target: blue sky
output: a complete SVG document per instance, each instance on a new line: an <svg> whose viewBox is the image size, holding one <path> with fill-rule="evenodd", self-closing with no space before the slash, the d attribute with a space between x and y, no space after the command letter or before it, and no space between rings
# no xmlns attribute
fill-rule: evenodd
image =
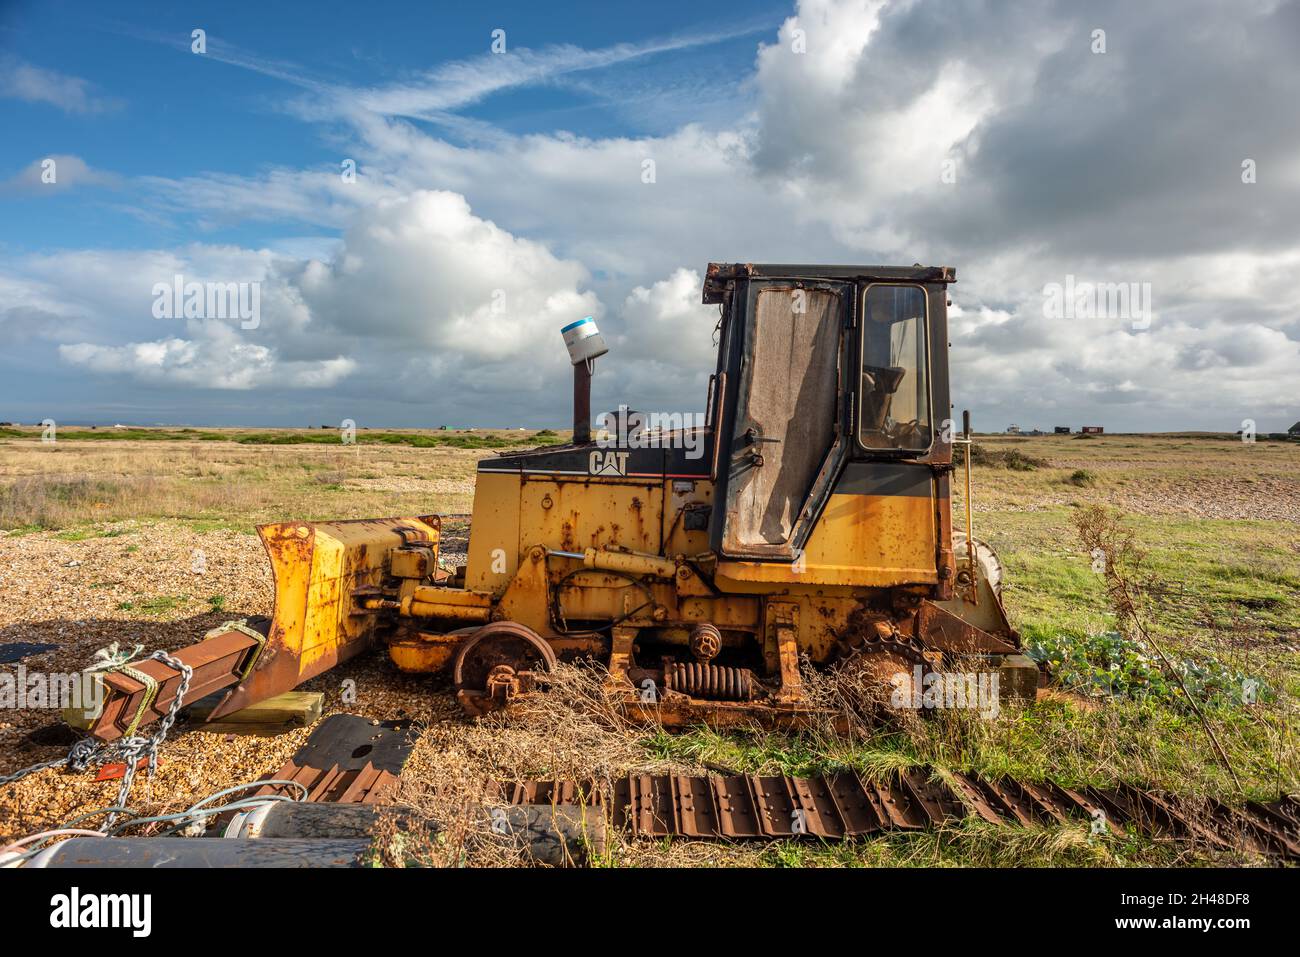
<svg viewBox="0 0 1300 957"><path fill-rule="evenodd" d="M126 177L182 177L199 172L251 177L270 166L337 168L340 144L329 128L296 118L283 104L300 92L293 83L220 60L225 56L320 84L362 87L396 83L442 64L473 58L490 49L494 29L506 29L506 46L607 48L643 40L692 43L686 49L646 55L601 71L599 89L589 85L582 71L466 104L457 114L517 134L562 130L588 137L655 135L671 128L673 109L706 112L708 104L679 102L663 111L664 88L724 89L727 110L739 80L749 73L759 35L774 33L788 9L774 5L715 7L704 21L699 3L625 4L611 17L609 4L574 3L563 17L534 4L492 9L412 3L374 12L352 3L262 5L135 3L118 8L56 1L8 4L0 23L0 51L89 81L91 110L68 112L13 98L0 100L0 124L5 130L5 157L11 162L60 153L95 157L95 167ZM0 241L12 248L43 251L61 247L81 231L94 230L97 244L120 248L186 238L194 223L147 221L116 193L89 199L83 195L10 201L14 212L0 223ZM204 241L261 243L296 235L293 223L220 222L205 231ZM191 31L206 29L210 56L193 55ZM459 141L458 132L440 128L437 132Z"/></svg>
<svg viewBox="0 0 1300 957"><path fill-rule="evenodd" d="M299 425L351 418L364 425L553 425L567 420L567 370L557 328L594 313L614 347L596 375L596 404L684 412L702 405L716 313L698 300L707 261L940 262L958 267L953 327L954 396L988 427L1102 423L1114 429L1282 429L1300 417L1300 303L1293 277L1300 258L1300 127L1286 122L1300 88L1298 3L1248 0L1232 11L1213 4L1046 3L1018 10L970 2L834 0L744 4L272 4L7 2L0 17L0 419ZM154 288L179 273L189 282L257 285L261 308L255 329L218 317L158 318ZM1065 319L1044 310L1045 290L1068 280L1150 289L1149 324L1118 315ZM206 30L206 53L191 52L193 29ZM47 159L59 170L53 185L39 178ZM505 52L490 49L496 29L505 30Z"/></svg>

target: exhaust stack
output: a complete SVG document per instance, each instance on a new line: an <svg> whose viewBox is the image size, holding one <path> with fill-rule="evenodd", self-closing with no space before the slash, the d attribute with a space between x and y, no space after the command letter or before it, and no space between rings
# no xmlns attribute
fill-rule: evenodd
<svg viewBox="0 0 1300 957"><path fill-rule="evenodd" d="M599 332L593 317L587 316L562 328L561 331L574 368L573 417L573 444L583 445L591 443L591 384L595 359L607 353L608 349L603 338Z"/></svg>

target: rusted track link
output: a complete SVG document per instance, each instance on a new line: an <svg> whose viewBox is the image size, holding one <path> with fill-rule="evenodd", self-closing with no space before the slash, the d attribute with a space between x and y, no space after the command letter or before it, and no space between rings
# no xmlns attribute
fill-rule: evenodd
<svg viewBox="0 0 1300 957"><path fill-rule="evenodd" d="M868 781L851 772L811 777L635 775L616 780L607 792L592 782L532 781L516 784L487 781L487 801L506 804L535 803L606 805L612 822L634 836L721 839L816 837L835 840L897 830L921 830L975 818L992 824L1045 825L1085 822L1120 835L1127 824L1148 835L1187 838L1220 850L1243 848L1288 859L1300 859L1300 802L1290 797L1268 805L1252 802L1240 809L1209 801L1202 812L1194 813L1164 794L1128 785L1106 789L1069 789L1051 782L1029 783L952 773L937 775L924 766L894 773L882 782Z"/></svg>
<svg viewBox="0 0 1300 957"><path fill-rule="evenodd" d="M306 801L316 803L346 803L389 804L415 739L410 721L379 722L348 714L334 714L325 719L285 765L268 777L272 780L294 781L307 789ZM507 803L577 803L578 794L568 782L532 782L515 787L506 797ZM255 791L255 796L278 794L298 798L302 793L292 786L267 784Z"/></svg>
<svg viewBox="0 0 1300 957"><path fill-rule="evenodd" d="M320 803L387 804L399 778L390 772L379 769L369 762L359 768L343 768L336 764L324 769L290 762L274 774L273 779L294 781L307 789L306 801ZM279 794L297 798L301 792L287 785L266 785L253 792L255 796Z"/></svg>

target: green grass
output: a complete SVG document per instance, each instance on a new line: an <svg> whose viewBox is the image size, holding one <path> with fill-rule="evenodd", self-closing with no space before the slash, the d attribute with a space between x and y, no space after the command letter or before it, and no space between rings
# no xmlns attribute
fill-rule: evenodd
<svg viewBox="0 0 1300 957"><path fill-rule="evenodd" d="M192 429L172 430L166 429L125 428L120 429L107 428L102 429L58 429L55 434L56 441L75 440L98 440L102 441L123 440L148 441L228 441L228 436L219 432L203 432ZM40 430L25 431L9 428L0 428L0 437L9 438L40 438Z"/></svg>
<svg viewBox="0 0 1300 957"><path fill-rule="evenodd" d="M156 596L134 601L122 601L117 606L118 610L132 612L150 617L167 615L181 608L189 599L189 595L179 595L175 596Z"/></svg>
<svg viewBox="0 0 1300 957"><path fill-rule="evenodd" d="M1158 634L1180 640L1197 631L1209 631L1218 637L1242 627L1279 634L1300 632L1300 556L1276 522L1133 516L1130 521L1147 551L1146 569L1167 585L1167 593L1156 601L1157 615L1152 623ZM1013 618L1023 623L1088 631L1114 625L1105 601L1103 576L1092 572L1090 560L1074 536L1067 507L1033 512L996 512L979 515L978 521L1008 570L1004 599Z"/></svg>
<svg viewBox="0 0 1300 957"><path fill-rule="evenodd" d="M1144 697L1121 696L1092 701L1066 694L1043 697L1028 707L1006 709L991 722L966 713L939 712L858 738L811 733L721 733L704 728L648 734L640 743L654 757L701 764L715 772L808 775L851 769L875 779L898 767L917 765L1075 786L1143 783L1191 798L1210 796L1235 803L1249 797L1268 801L1300 785L1300 749L1294 748L1295 698L1300 691L1300 666L1280 640L1300 641L1300 561L1291 530L1263 521L1227 521L1159 516L1130 519L1148 553L1145 569L1168 587L1146 607L1150 631L1172 656L1257 676L1272 697L1247 706L1231 694L1211 697L1204 712L1244 785L1243 795L1217 758L1205 728L1174 687ZM1090 840L1086 828L991 828L974 822L934 832L886 835L866 842L787 841L773 844L762 853L760 864L776 867L831 866L1156 866L1187 862L1184 849L1136 835ZM1090 636L1116 627L1100 576L1078 542L1069 506L1041 510L980 513L980 534L997 549L1007 569L1006 606L1026 642L1072 638L1095 650ZM1205 864L1219 860L1198 849L1191 858Z"/></svg>
<svg viewBox="0 0 1300 957"><path fill-rule="evenodd" d="M828 867L1076 867L1170 866L1175 863L1176 851L1171 847L1137 835L1091 837L1087 825L1025 828L990 825L980 821L970 820L939 829L917 832L892 832L860 841L831 842L811 840L775 842L763 850L759 864L779 868Z"/></svg>

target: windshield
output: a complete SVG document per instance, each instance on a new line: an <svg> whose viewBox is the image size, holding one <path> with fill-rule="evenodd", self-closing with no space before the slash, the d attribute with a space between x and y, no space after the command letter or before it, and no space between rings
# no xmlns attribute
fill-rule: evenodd
<svg viewBox="0 0 1300 957"><path fill-rule="evenodd" d="M931 447L932 439L926 332L926 294L922 288L914 286L873 284L864 292L862 376L859 429L859 441L866 448L925 452Z"/></svg>

